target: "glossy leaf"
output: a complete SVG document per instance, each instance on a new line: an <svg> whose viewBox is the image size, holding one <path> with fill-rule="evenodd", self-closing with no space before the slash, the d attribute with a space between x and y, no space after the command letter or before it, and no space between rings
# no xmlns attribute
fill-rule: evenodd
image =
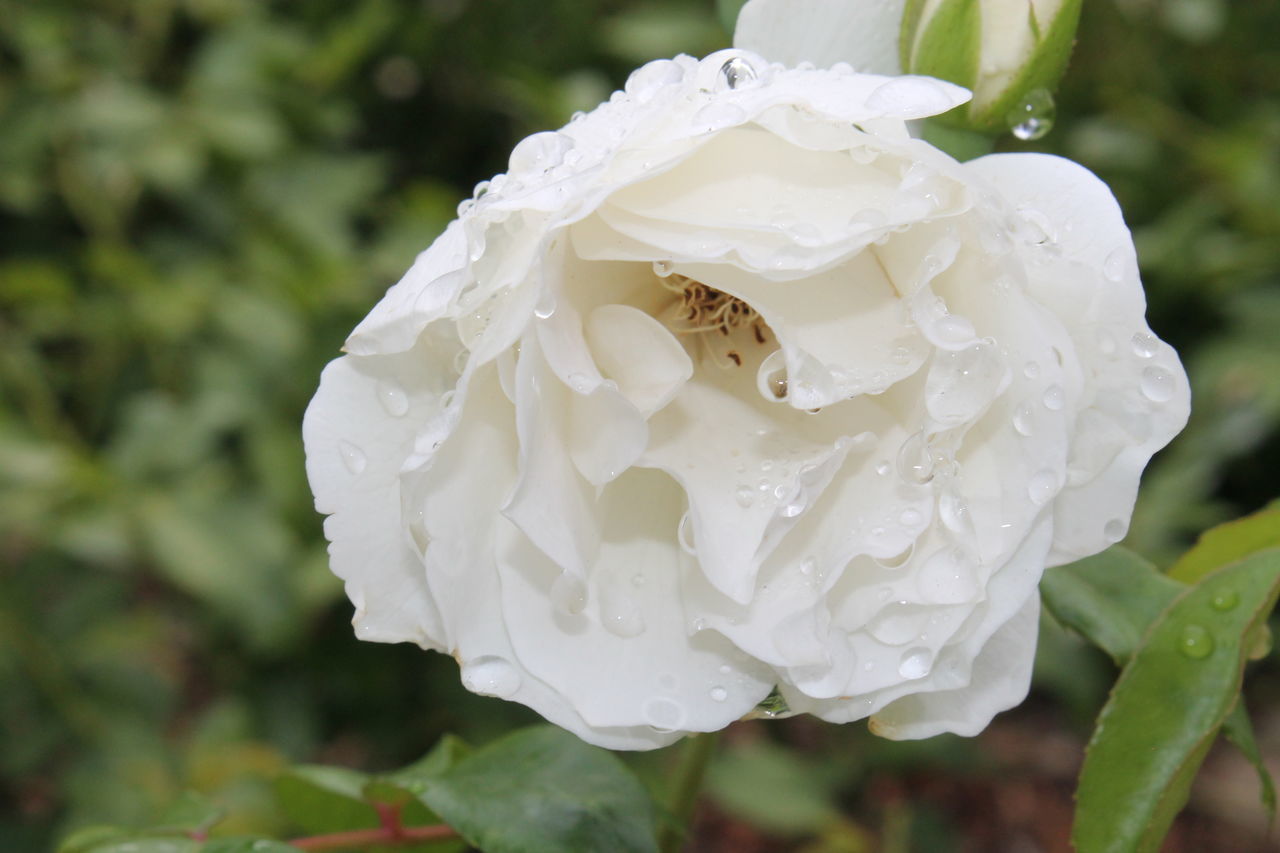
<svg viewBox="0 0 1280 853"><path fill-rule="evenodd" d="M276 780L276 795L285 814L305 830L312 833L328 833L379 826L377 811L364 798L364 788L372 779L366 774L345 768L313 765L301 765L292 768Z"/></svg>
<svg viewBox="0 0 1280 853"><path fill-rule="evenodd" d="M1181 557L1167 572L1170 577L1185 583L1193 583L1220 566L1233 562L1262 549L1280 546L1280 509L1273 505L1251 515L1213 527L1201 535L1196 544Z"/></svg>
<svg viewBox="0 0 1280 853"><path fill-rule="evenodd" d="M1277 805L1277 795L1274 781L1261 753L1255 738L1252 725L1243 701L1242 696L1224 722L1222 728L1222 733L1244 756L1254 768L1258 777L1261 791L1261 800L1268 813L1270 819L1274 821Z"/></svg>
<svg viewBox="0 0 1280 853"><path fill-rule="evenodd" d="M538 726L515 732L476 751L439 776L428 780L423 800L471 844L489 853L585 853L607 850L613 853L648 853L655 850L653 805L644 787L616 757L552 726Z"/></svg>
<svg viewBox="0 0 1280 853"><path fill-rule="evenodd" d="M1047 608L1061 624L1076 631L1102 649L1119 665L1124 665L1139 645L1142 637L1159 616L1184 589L1183 585L1166 577L1152 564L1136 554L1118 546L1088 558L1048 570L1042 579L1041 588L1042 599Z"/></svg>
<svg viewBox="0 0 1280 853"><path fill-rule="evenodd" d="M1179 596L1156 623L1125 668L1098 720L1080 777L1073 840L1080 853L1122 853L1157 850L1171 822L1185 802L1193 777L1221 726L1236 703L1248 651L1280 592L1280 550L1269 550L1218 571Z"/></svg>
<svg viewBox="0 0 1280 853"><path fill-rule="evenodd" d="M155 828L180 832L198 833L206 831L224 817L224 810L202 794L192 791L186 791L166 809L157 822Z"/></svg>

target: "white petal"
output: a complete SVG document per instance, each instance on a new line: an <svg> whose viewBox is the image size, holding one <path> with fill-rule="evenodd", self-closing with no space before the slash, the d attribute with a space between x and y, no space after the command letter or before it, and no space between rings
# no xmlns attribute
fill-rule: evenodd
<svg viewBox="0 0 1280 853"><path fill-rule="evenodd" d="M891 75L900 74L898 58L898 34L906 0L750 0L739 13L734 35L734 46L751 50L769 59L793 67L806 60L823 68L845 61L859 71Z"/></svg>
<svg viewBox="0 0 1280 853"><path fill-rule="evenodd" d="M613 749L651 749L674 741L679 734L655 732L650 726L620 727L589 726L565 697L524 668L509 639L494 548L500 531L512 527L497 511L516 480L519 451L513 426L514 410L498 387L494 368L488 367L475 377L461 423L433 466L406 476L409 502L420 508L430 542L426 556L427 578L446 622L447 645L462 667L462 681L471 690L523 703L588 742Z"/></svg>
<svg viewBox="0 0 1280 853"><path fill-rule="evenodd" d="M606 377L617 383L619 392L646 417L665 406L693 374L693 365L685 349L665 327L650 315L628 305L611 304L595 308L587 318L585 331L596 365Z"/></svg>
<svg viewBox="0 0 1280 853"><path fill-rule="evenodd" d="M1175 351L1152 336L1144 320L1145 304L1130 236L1119 207L1109 189L1089 171L1068 160L1041 154L1000 154L973 160L965 166L1000 191L1014 206L1048 223L1052 245L1041 261L1028 267L1030 295L1051 308L1069 332L1089 392L1071 438L1070 481L1055 502L1056 533L1051 565L1068 562L1104 549L1124 534L1137 492L1139 477L1150 457L1184 427L1190 408L1190 387Z"/></svg>
<svg viewBox="0 0 1280 853"><path fill-rule="evenodd" d="M595 491L582 477L572 461L567 420L570 392L548 369L536 336L525 335L516 367L516 427L520 444L519 479L509 500L502 510L556 564L580 578L585 576L599 546L599 532L594 509Z"/></svg>
<svg viewBox="0 0 1280 853"><path fill-rule="evenodd" d="M393 285L373 309L348 337L344 350L359 355L402 352L412 347L421 331L431 322L443 316L466 280L467 242L461 222L454 220L429 248L418 255L413 264L397 284Z"/></svg>
<svg viewBox="0 0 1280 853"><path fill-rule="evenodd" d="M1019 610L992 635L974 659L969 685L955 689L907 695L881 708L869 721L870 729L880 736L896 740L921 739L944 733L973 736L982 731L996 714L1020 704L1028 692L1037 638L1039 607L1039 597L1033 593Z"/></svg>
<svg viewBox="0 0 1280 853"><path fill-rule="evenodd" d="M653 726L663 730L714 731L743 715L769 692L772 684L768 669L751 660L711 632L688 637L677 586L682 565L674 534L680 511L680 490L661 472L632 470L605 488L600 510L603 521L603 540L598 561L591 567L584 609L556 607L552 591L562 574L514 530L499 535L498 548L505 624L523 666L555 688L592 727Z"/></svg>
<svg viewBox="0 0 1280 853"><path fill-rule="evenodd" d="M345 580L347 593L356 608L355 627L360 638L385 642L411 641L428 648L440 648L445 641L440 615L425 582L420 543L414 541L409 528L414 519L403 514L399 476L403 460L412 453L419 425L440 415L441 397L455 379L448 340L423 334L416 347L405 353L385 356L346 356L329 363L322 375L320 387L304 415L303 430L308 475L318 511L331 516L325 522L332 571Z"/></svg>

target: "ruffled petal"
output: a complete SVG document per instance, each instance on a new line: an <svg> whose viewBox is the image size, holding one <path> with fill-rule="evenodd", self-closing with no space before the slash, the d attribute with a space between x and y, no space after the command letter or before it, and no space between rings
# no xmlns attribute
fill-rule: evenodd
<svg viewBox="0 0 1280 853"><path fill-rule="evenodd" d="M680 489L661 472L632 470L605 488L601 501L602 545L584 586L550 562L513 529L499 536L498 549L505 623L522 665L565 697L592 727L651 726L664 731L714 731L743 715L771 690L768 668L748 658L722 638L711 635L688 636L678 595L681 555L672 535L680 515Z"/></svg>

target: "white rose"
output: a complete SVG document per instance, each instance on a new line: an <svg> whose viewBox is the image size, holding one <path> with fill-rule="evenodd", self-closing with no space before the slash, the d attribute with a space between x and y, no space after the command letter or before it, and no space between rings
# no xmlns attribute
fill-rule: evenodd
<svg viewBox="0 0 1280 853"><path fill-rule="evenodd" d="M1008 153L961 164L907 133L905 123L963 103L965 90L935 80L773 66L745 50L644 65L611 100L557 132L532 135L513 151L509 173L492 179L354 331L343 356L329 365L304 421L308 473L362 639L411 642L454 655L470 690L522 702L588 741L617 749L659 747L689 732L717 730L766 702L768 713L807 712L837 723L872 716L876 731L895 738L974 732L1025 695L1037 632L1037 583L1045 567L1097 552L1124 535L1142 467L1185 423L1189 389L1175 352L1149 334L1131 239L1110 191L1082 167L1050 156Z"/></svg>

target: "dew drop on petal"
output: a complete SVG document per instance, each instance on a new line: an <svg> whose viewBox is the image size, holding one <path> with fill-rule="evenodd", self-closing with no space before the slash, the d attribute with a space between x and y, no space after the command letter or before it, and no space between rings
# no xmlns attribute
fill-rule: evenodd
<svg viewBox="0 0 1280 853"><path fill-rule="evenodd" d="M1040 367L1038 363L1034 361L1029 361L1024 365L1023 372L1024 376L1031 379L1036 378L1040 372Z"/></svg>
<svg viewBox="0 0 1280 853"><path fill-rule="evenodd" d="M739 506L745 509L750 507L754 501L754 490L749 486L745 484L740 484L735 490L735 499Z"/></svg>
<svg viewBox="0 0 1280 853"><path fill-rule="evenodd" d="M1121 519L1113 519L1104 524L1104 537L1109 543L1113 543L1121 541L1127 533L1128 527L1127 523Z"/></svg>
<svg viewBox="0 0 1280 853"><path fill-rule="evenodd" d="M639 608L634 599L626 593L606 585L600 590L600 619L605 628L618 637L627 638L635 637L644 632L646 626Z"/></svg>
<svg viewBox="0 0 1280 853"><path fill-rule="evenodd" d="M980 595L972 560L962 548L941 550L929 557L923 564L916 579L919 591L924 599L933 603L948 604L968 603Z"/></svg>
<svg viewBox="0 0 1280 853"><path fill-rule="evenodd" d="M674 264L669 260L656 260L652 262L652 268L655 275L661 278L666 278L673 274L674 268Z"/></svg>
<svg viewBox="0 0 1280 853"><path fill-rule="evenodd" d="M875 563L886 569L893 570L899 569L905 566L911 559L914 554L915 548L915 543L911 542L904 550L897 554L884 558L873 558ZM887 588L881 591L883 600L888 598L890 592Z"/></svg>
<svg viewBox="0 0 1280 853"><path fill-rule="evenodd" d="M1126 265L1126 258L1127 254L1122 248L1117 248L1109 253L1103 264L1103 274L1106 279L1114 283L1118 283L1123 279Z"/></svg>
<svg viewBox="0 0 1280 853"><path fill-rule="evenodd" d="M887 460L883 460L877 464L875 470L876 474L880 476L885 476L889 474L892 469L892 467Z"/></svg>
<svg viewBox="0 0 1280 853"><path fill-rule="evenodd" d="M710 689L709 694L712 700L716 702L725 702L728 696L728 691L723 687L719 686L715 686Z"/></svg>
<svg viewBox="0 0 1280 853"><path fill-rule="evenodd" d="M624 91L639 102L644 103L650 100L661 88L681 82L684 77L684 70L677 62L667 59L662 59L647 63L631 73L624 86Z"/></svg>
<svg viewBox="0 0 1280 853"><path fill-rule="evenodd" d="M393 417L402 417L409 411L410 405L407 393L401 385L393 380L385 379L378 382L376 388L377 397L384 410Z"/></svg>
<svg viewBox="0 0 1280 853"><path fill-rule="evenodd" d="M650 726L661 732L668 732L676 730L684 721L684 711L680 704L670 698L662 697L655 697L646 701L642 709L643 716Z"/></svg>
<svg viewBox="0 0 1280 853"><path fill-rule="evenodd" d="M1140 332L1135 334L1131 339L1131 347L1135 355L1141 358L1152 358L1158 350L1158 343L1156 338L1149 334Z"/></svg>
<svg viewBox="0 0 1280 853"><path fill-rule="evenodd" d="M498 656L485 655L476 658L463 665L461 673L462 682L469 691L482 695L508 699L515 695L521 685L521 676L510 662Z"/></svg>
<svg viewBox="0 0 1280 853"><path fill-rule="evenodd" d="M955 346L970 342L975 338L976 332L973 326L966 318L953 314L945 314L934 322L933 330L938 339L945 345Z"/></svg>
<svg viewBox="0 0 1280 853"><path fill-rule="evenodd" d="M1144 369L1141 376L1140 384L1143 395L1153 402L1162 403L1171 399L1175 390L1175 383L1173 375L1163 368L1155 366L1151 366Z"/></svg>
<svg viewBox="0 0 1280 853"><path fill-rule="evenodd" d="M1061 385L1053 384L1046 388L1043 394L1042 400L1045 408L1054 411L1058 411L1062 409L1065 404L1065 394Z"/></svg>
<svg viewBox="0 0 1280 853"><path fill-rule="evenodd" d="M922 514L918 511L909 507L901 513L899 519L902 524L907 527L914 527L920 524L923 519Z"/></svg>
<svg viewBox="0 0 1280 853"><path fill-rule="evenodd" d="M567 152L574 146L574 140L567 135L554 131L548 131L533 134L516 145L510 156L508 174L512 177L541 173L561 165Z"/></svg>
<svg viewBox="0 0 1280 853"><path fill-rule="evenodd" d="M778 349L765 358L761 363L757 372L757 388L762 397L767 400L773 402L786 399L788 392L788 382L784 351Z"/></svg>
<svg viewBox="0 0 1280 853"><path fill-rule="evenodd" d="M353 475L359 475L366 469L368 460L366 454L357 446L344 440L338 443L338 450L342 461L347 470Z"/></svg>
<svg viewBox="0 0 1280 853"><path fill-rule="evenodd" d="M1057 476L1052 470L1042 469L1031 476L1028 482L1028 496L1035 505L1043 505L1053 498L1059 488Z"/></svg>
<svg viewBox="0 0 1280 853"><path fill-rule="evenodd" d="M1034 431L1034 423L1033 412L1030 406L1024 404L1017 407L1013 415L1012 424L1014 428L1020 435L1027 436L1032 435Z"/></svg>
<svg viewBox="0 0 1280 853"><path fill-rule="evenodd" d="M552 584L550 591L551 602L556 609L562 612L570 614L577 614L582 612L587 602L587 587L581 579L568 572L562 572Z"/></svg>
<svg viewBox="0 0 1280 853"><path fill-rule="evenodd" d="M1191 659L1204 659L1214 652L1215 643L1211 634L1202 625L1190 624L1184 627L1178 639L1178 650Z"/></svg>
<svg viewBox="0 0 1280 853"><path fill-rule="evenodd" d="M752 63L743 57L734 57L725 62L719 70L720 80L730 89L738 89L754 83L758 78L758 74Z"/></svg>
<svg viewBox="0 0 1280 853"><path fill-rule="evenodd" d="M534 308L534 313L537 318L542 319L547 319L553 316L557 308L557 302L554 294L549 290L545 290L540 296Z"/></svg>
<svg viewBox="0 0 1280 853"><path fill-rule="evenodd" d="M928 482L933 478L934 468L934 461L927 443L921 433L915 433L908 437L900 447L898 455L898 471L903 480L912 485L920 485Z"/></svg>
<svg viewBox="0 0 1280 853"><path fill-rule="evenodd" d="M932 670L933 656L930 650L921 646L907 650L903 655L899 664L899 673L904 679L913 680L925 677Z"/></svg>

